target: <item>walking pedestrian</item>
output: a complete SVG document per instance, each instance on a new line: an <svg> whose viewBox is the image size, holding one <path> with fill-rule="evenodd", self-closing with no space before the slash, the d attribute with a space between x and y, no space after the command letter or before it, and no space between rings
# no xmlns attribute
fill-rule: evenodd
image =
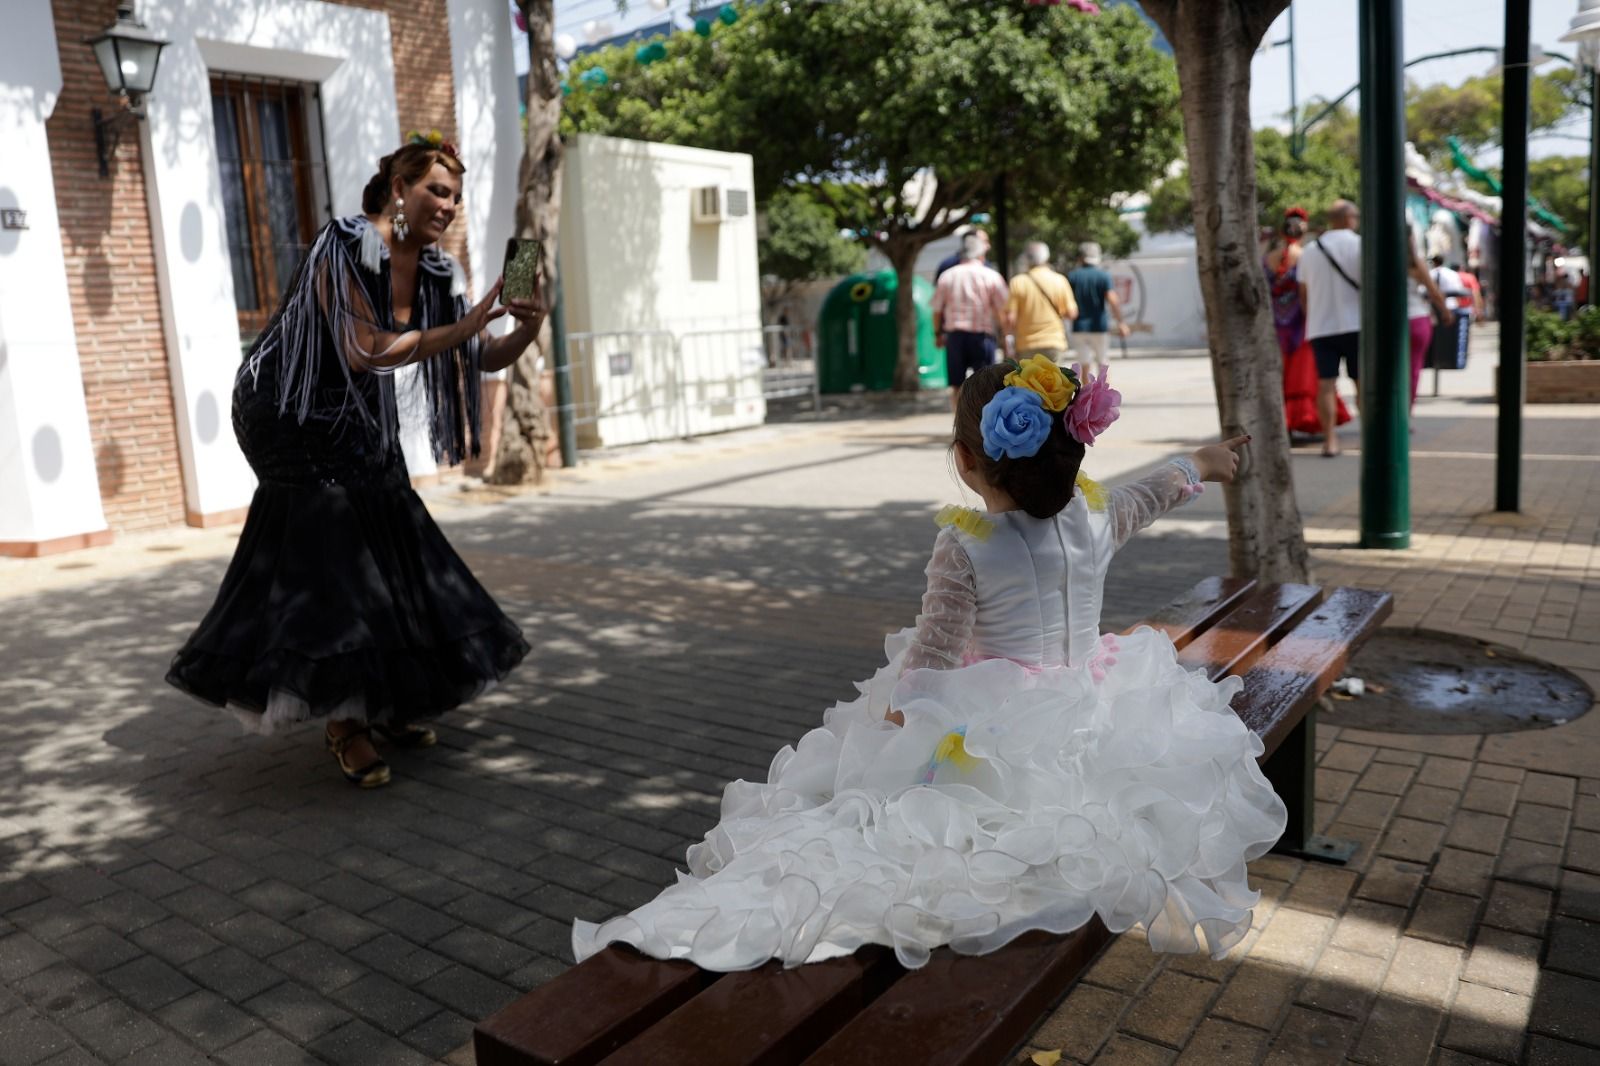
<svg viewBox="0 0 1600 1066"><path fill-rule="evenodd" d="M1110 320L1114 320L1119 337L1126 338L1129 332L1111 276L1101 268L1102 254L1101 246L1095 242L1084 242L1079 247L1078 266L1067 275L1079 312L1073 324L1073 347L1085 349L1096 367L1103 367L1109 358L1108 333Z"/></svg>
<svg viewBox="0 0 1600 1066"><path fill-rule="evenodd" d="M983 263L984 245L978 234L968 233L962 239L961 262L938 279L932 304L936 342L945 349L948 380L953 408L961 385L969 374L994 363L996 356L996 331L1004 327L1009 291L1003 277Z"/></svg>
<svg viewBox="0 0 1600 1066"><path fill-rule="evenodd" d="M1361 306L1359 279L1361 267L1361 241L1358 233L1359 209L1348 200L1337 199L1328 207L1328 227L1301 255L1298 266L1301 300L1306 312L1306 334L1312 346L1318 374L1318 415L1324 437L1322 451L1324 457L1336 457L1342 452L1337 435L1338 380L1341 362L1352 383L1358 385ZM1356 396L1357 411L1359 407L1359 387Z"/></svg>
<svg viewBox="0 0 1600 1066"><path fill-rule="evenodd" d="M1435 330L1435 312L1438 316L1438 328L1455 330L1454 311L1426 267L1418 250L1421 233L1415 230L1408 246L1408 268L1407 309L1409 336L1410 374L1410 407L1414 409L1421 375Z"/></svg>
<svg viewBox="0 0 1600 1066"><path fill-rule="evenodd" d="M1322 431L1317 406L1318 379L1314 355L1305 335L1305 316L1298 279L1298 264L1303 252L1302 240L1307 228L1307 214L1303 207L1288 208L1280 228L1281 243L1267 252L1263 259L1282 362L1285 421L1290 434L1317 435ZM1350 413L1336 397L1336 423L1341 425L1350 420Z"/></svg>
<svg viewBox="0 0 1600 1066"><path fill-rule="evenodd" d="M437 243L459 211L464 166L449 143L416 134L383 161L362 194L363 213L333 220L320 230L269 325L245 357L232 394L237 439L259 481L237 549L214 604L172 663L166 680L203 701L231 709L253 731L270 732L306 719L325 719L325 741L347 780L366 789L388 783L390 770L372 745L372 730L402 747L429 747L437 736L421 722L454 708L504 678L530 650L518 627L503 614L448 543L411 486L401 449L394 371L417 365L436 455L442 463L459 464L479 430L480 373L508 367L534 340L546 313L538 297L496 306L500 282L475 306L466 305L466 276ZM517 328L490 340L484 327L509 310Z"/></svg>
<svg viewBox="0 0 1600 1066"><path fill-rule="evenodd" d="M1014 336L1014 356L1020 361L1041 354L1058 365L1065 361L1068 351L1065 323L1077 318L1078 308L1071 285L1066 277L1050 267L1050 250L1043 241L1030 241L1025 248L1025 257L1029 265L1027 271L1011 279L1007 311L1009 332Z"/></svg>

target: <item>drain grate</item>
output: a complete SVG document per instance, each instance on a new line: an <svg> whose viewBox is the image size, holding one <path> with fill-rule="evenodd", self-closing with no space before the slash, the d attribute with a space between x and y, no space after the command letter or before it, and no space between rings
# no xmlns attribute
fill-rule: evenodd
<svg viewBox="0 0 1600 1066"><path fill-rule="evenodd" d="M1419 734L1493 733L1546 728L1563 724L1590 711L1595 695L1581 679L1567 671L1504 646L1457 635L1425 630L1382 630L1356 654L1346 673L1364 680L1365 692L1357 697L1334 695L1329 724L1388 732Z"/></svg>

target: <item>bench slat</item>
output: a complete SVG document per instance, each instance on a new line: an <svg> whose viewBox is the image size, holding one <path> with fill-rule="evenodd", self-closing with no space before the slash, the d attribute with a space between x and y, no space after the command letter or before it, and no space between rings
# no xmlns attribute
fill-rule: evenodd
<svg viewBox="0 0 1600 1066"><path fill-rule="evenodd" d="M644 957L629 947L611 946L520 998L475 1027L474 1049L478 1066L590 1066L667 1015L721 975L709 973L685 961L663 962Z"/></svg>
<svg viewBox="0 0 1600 1066"><path fill-rule="evenodd" d="M1234 698L1234 709L1246 726L1261 737L1269 757L1319 697L1343 671L1352 655L1377 629L1394 609L1391 594L1352 588L1337 588L1287 635L1263 655L1245 675L1244 690Z"/></svg>
<svg viewBox="0 0 1600 1066"><path fill-rule="evenodd" d="M1112 937L1097 917L1083 927L1062 937L1032 931L991 954L965 957L945 948L936 950L924 968L907 974L810 1057L804 1066L856 1066L863 1063L915 1063L919 1066L944 1066L1001 1061L1034 1027L1046 1011L1063 995Z"/></svg>
<svg viewBox="0 0 1600 1066"><path fill-rule="evenodd" d="M850 956L787 969L774 961L756 970L726 975L603 1061L603 1066L785 1066L799 1063L833 1033L862 1011L871 998L901 971L891 951L880 947L867 947Z"/></svg>
<svg viewBox="0 0 1600 1066"><path fill-rule="evenodd" d="M1178 661L1188 668L1203 668L1213 680L1232 674L1245 672L1256 663L1270 646L1274 644L1317 604L1323 590L1313 586L1286 583L1258 587L1245 600L1179 652Z"/></svg>
<svg viewBox="0 0 1600 1066"><path fill-rule="evenodd" d="M1253 578L1211 577L1203 580L1170 604L1138 623L1165 632L1176 648L1181 650L1245 599L1257 586Z"/></svg>

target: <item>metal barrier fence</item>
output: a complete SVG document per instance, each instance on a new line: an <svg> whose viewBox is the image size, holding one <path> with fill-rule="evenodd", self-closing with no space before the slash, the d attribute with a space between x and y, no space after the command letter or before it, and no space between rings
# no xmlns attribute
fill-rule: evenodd
<svg viewBox="0 0 1600 1066"><path fill-rule="evenodd" d="M686 437L719 430L719 419L752 406L753 401L810 396L814 410L820 410L816 362L809 335L795 326L777 326L667 331L576 332L567 334L567 364L561 369L569 375L571 402L556 412L592 440L599 436L602 419L614 426L626 422L624 443Z"/></svg>

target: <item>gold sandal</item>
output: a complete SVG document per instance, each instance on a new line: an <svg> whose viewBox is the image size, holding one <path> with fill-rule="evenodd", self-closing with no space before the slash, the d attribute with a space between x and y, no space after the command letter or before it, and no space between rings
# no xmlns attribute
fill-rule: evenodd
<svg viewBox="0 0 1600 1066"><path fill-rule="evenodd" d="M381 758L362 768L352 769L345 760L345 752L357 737L370 738L370 729L364 726L337 738L330 732L325 731L325 740L328 750L333 753L346 780L364 789L380 787L390 782L390 768Z"/></svg>

